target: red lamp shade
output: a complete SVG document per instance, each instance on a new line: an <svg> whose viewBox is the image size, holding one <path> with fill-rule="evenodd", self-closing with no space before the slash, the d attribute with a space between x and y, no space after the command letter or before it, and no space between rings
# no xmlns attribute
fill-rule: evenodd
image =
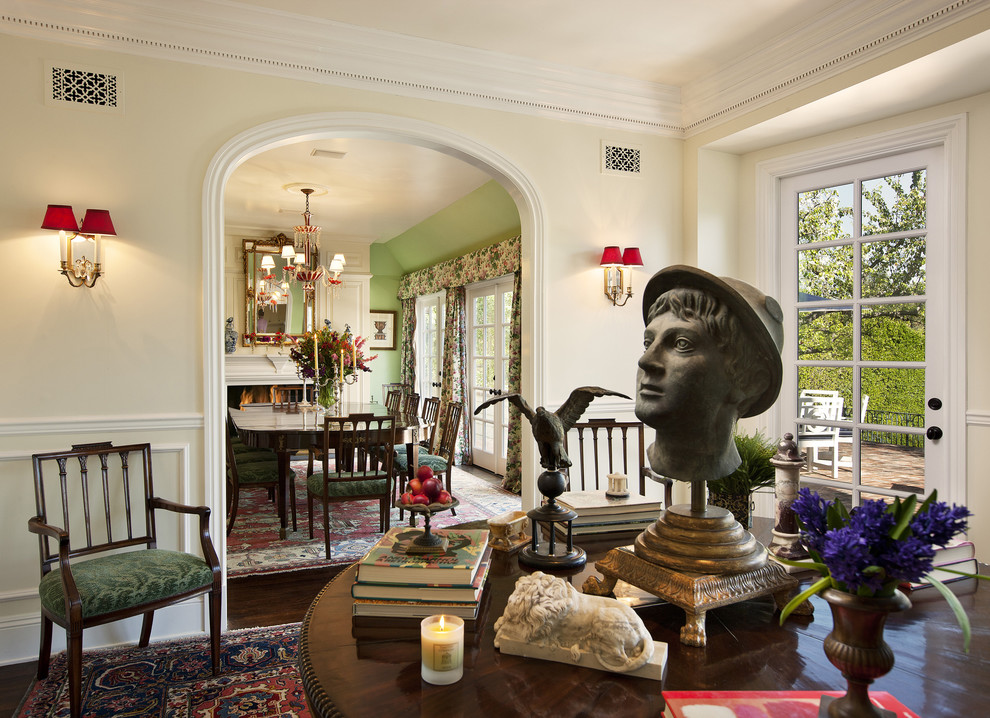
<svg viewBox="0 0 990 718"><path fill-rule="evenodd" d="M600 266L616 266L622 264L622 257L620 249L618 246L607 246L604 249L600 263Z"/></svg>
<svg viewBox="0 0 990 718"><path fill-rule="evenodd" d="M622 258L622 264L625 266L643 266L644 264L639 249L635 247L628 247L623 251Z"/></svg>
<svg viewBox="0 0 990 718"><path fill-rule="evenodd" d="M47 208L41 229L61 231L74 232L79 232L77 223L72 211L72 207L68 205L53 205L49 204Z"/></svg>
<svg viewBox="0 0 990 718"><path fill-rule="evenodd" d="M83 219L80 234L96 235L94 234L117 236L108 210L94 209L87 209L86 213Z"/></svg>

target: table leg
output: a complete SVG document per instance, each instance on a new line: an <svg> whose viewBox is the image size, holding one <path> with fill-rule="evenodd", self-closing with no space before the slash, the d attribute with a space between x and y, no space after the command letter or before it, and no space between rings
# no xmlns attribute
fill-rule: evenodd
<svg viewBox="0 0 990 718"><path fill-rule="evenodd" d="M289 481L290 462L291 452L287 451L277 451L278 475L278 504L277 508L279 517L280 527L279 535L281 540L285 540L287 536L287 526L288 522L287 509L290 500L289 493L289 489L290 483L295 483Z"/></svg>

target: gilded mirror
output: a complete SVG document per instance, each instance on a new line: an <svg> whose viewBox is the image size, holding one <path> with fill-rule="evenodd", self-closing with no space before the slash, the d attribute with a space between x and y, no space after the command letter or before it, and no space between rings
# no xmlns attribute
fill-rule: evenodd
<svg viewBox="0 0 990 718"><path fill-rule="evenodd" d="M287 334L297 339L314 327L315 317L312 295L304 292L301 283L296 281L285 282L285 274L283 268L288 260L281 257L283 245L292 245L292 240L280 233L269 239L242 239L246 291L245 295L246 313L245 330L242 340L244 346L250 346L252 339L259 344L276 344L276 334Z"/></svg>

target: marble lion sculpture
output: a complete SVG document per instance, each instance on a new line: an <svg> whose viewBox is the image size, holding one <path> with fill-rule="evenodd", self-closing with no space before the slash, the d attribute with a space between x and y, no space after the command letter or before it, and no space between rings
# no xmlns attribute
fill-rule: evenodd
<svg viewBox="0 0 990 718"><path fill-rule="evenodd" d="M499 648L501 640L513 640L549 648L569 650L572 660L578 661L582 652L587 652L594 656L605 669L616 672L628 672L638 669L650 661L654 650L654 642L639 616L629 607L613 598L583 594L563 579L539 572L518 579L503 614L495 623L496 634L494 645Z"/></svg>

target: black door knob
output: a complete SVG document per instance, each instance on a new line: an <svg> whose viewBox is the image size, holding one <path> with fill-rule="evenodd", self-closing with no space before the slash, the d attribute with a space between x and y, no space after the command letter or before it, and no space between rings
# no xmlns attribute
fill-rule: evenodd
<svg viewBox="0 0 990 718"><path fill-rule="evenodd" d="M926 434L927 438L933 440L937 440L943 437L943 432L941 428L937 426L932 426L927 429Z"/></svg>
<svg viewBox="0 0 990 718"><path fill-rule="evenodd" d="M934 397L928 400L928 406L933 410L939 410L942 406L942 401L938 398Z"/></svg>

